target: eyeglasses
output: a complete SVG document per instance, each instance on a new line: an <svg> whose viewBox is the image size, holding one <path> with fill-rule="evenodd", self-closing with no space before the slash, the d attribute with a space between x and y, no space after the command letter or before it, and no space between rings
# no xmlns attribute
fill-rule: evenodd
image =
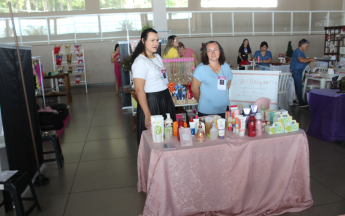
<svg viewBox="0 0 345 216"><path fill-rule="evenodd" d="M207 50L208 53L217 52L220 50L218 49L215 49L211 50Z"/></svg>

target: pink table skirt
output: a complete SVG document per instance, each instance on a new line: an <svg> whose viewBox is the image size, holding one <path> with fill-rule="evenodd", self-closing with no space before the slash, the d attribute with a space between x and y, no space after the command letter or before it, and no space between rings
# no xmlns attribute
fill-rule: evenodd
<svg viewBox="0 0 345 216"><path fill-rule="evenodd" d="M264 134L260 137L251 138L247 136L241 137L228 132L225 139L213 141L208 140L202 144L194 142L194 146L181 148L175 136L172 141L177 149L164 151L162 143L153 143L152 136L149 131L144 131L141 138L138 156L138 192L147 192L147 197L142 215L152 216L213 215L278 215L287 212L297 212L311 207L313 203L310 187L309 154L308 143L304 130L287 134L271 135Z"/></svg>

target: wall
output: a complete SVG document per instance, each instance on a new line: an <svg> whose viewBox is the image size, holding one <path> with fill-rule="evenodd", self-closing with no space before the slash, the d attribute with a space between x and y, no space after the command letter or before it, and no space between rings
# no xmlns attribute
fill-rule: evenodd
<svg viewBox="0 0 345 216"><path fill-rule="evenodd" d="M198 55L200 60L200 50L202 42L206 42L211 40L215 40L219 42L225 51L226 57L232 65L236 67L237 56L238 50L244 38L249 38L251 48L253 53L259 49L260 43L264 40L268 42L269 48L268 50L272 52L273 57L273 61L277 62L278 54L285 53L287 49L288 41L291 40L293 49L297 48L298 41L304 38L308 39L310 42L309 50L305 51L306 56L313 57L323 57L323 45L324 35L300 35L298 36L260 36L226 37L221 37L187 38L179 38L180 41L184 43L187 48L192 48ZM88 83L90 84L115 83L114 67L110 60L115 43L116 42L93 42L91 43L83 43L81 48L85 50L85 59ZM41 46L32 46L32 56L42 56L42 63L45 72L52 71L53 69L52 55L53 45L45 45ZM161 50L164 50L164 45Z"/></svg>

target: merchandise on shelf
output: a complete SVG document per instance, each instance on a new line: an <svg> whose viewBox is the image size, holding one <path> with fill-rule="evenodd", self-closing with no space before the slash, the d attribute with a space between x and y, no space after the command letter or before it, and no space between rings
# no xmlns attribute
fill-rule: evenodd
<svg viewBox="0 0 345 216"><path fill-rule="evenodd" d="M62 60L62 56L58 55L56 55L56 65L61 65Z"/></svg>
<svg viewBox="0 0 345 216"><path fill-rule="evenodd" d="M164 65L167 71L169 82L172 82L186 84L192 79L194 68L194 58L175 58L171 59L162 59Z"/></svg>
<svg viewBox="0 0 345 216"><path fill-rule="evenodd" d="M78 54L76 55L78 62L78 64L83 64L83 54Z"/></svg>
<svg viewBox="0 0 345 216"><path fill-rule="evenodd" d="M70 51L70 45L65 45L65 52L67 55Z"/></svg>
<svg viewBox="0 0 345 216"><path fill-rule="evenodd" d="M64 66L59 66L61 67L58 67L57 71L60 73L64 72L63 71Z"/></svg>
<svg viewBox="0 0 345 216"><path fill-rule="evenodd" d="M70 65L71 65L72 61L72 54L68 54L67 57L67 64Z"/></svg>
<svg viewBox="0 0 345 216"><path fill-rule="evenodd" d="M175 88L175 92L174 96L176 97L176 102L174 103L179 104L185 104L186 102L186 92L185 90L186 88L182 86L178 85L176 85Z"/></svg>
<svg viewBox="0 0 345 216"><path fill-rule="evenodd" d="M287 123L291 123L292 119L292 115L291 117L289 114L277 114L273 119L274 124L276 122L281 122L283 126L284 125Z"/></svg>
<svg viewBox="0 0 345 216"><path fill-rule="evenodd" d="M59 54L60 50L60 45L55 45L54 48L54 54L57 55Z"/></svg>
<svg viewBox="0 0 345 216"><path fill-rule="evenodd" d="M80 46L82 45L74 45L74 49L75 47L74 52L75 53L79 53L80 51Z"/></svg>
<svg viewBox="0 0 345 216"><path fill-rule="evenodd" d="M84 67L85 66L78 66L78 73L83 73Z"/></svg>
<svg viewBox="0 0 345 216"><path fill-rule="evenodd" d="M72 74L71 73L73 72L73 66L68 67L69 69L68 68L68 73Z"/></svg>
<svg viewBox="0 0 345 216"><path fill-rule="evenodd" d="M63 78L59 78L58 81L58 85L64 85L64 81L65 82Z"/></svg>
<svg viewBox="0 0 345 216"><path fill-rule="evenodd" d="M78 85L79 85L79 84L81 80L81 76L79 75L78 74L75 78L75 84Z"/></svg>

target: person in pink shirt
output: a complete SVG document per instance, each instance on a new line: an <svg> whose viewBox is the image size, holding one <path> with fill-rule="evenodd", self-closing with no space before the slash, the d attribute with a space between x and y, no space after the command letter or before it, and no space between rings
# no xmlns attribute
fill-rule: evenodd
<svg viewBox="0 0 345 216"><path fill-rule="evenodd" d="M199 64L198 59L198 57L194 51L194 50L189 48L185 48L184 44L181 42L179 42L178 51L180 57L190 57L194 58L195 69Z"/></svg>

